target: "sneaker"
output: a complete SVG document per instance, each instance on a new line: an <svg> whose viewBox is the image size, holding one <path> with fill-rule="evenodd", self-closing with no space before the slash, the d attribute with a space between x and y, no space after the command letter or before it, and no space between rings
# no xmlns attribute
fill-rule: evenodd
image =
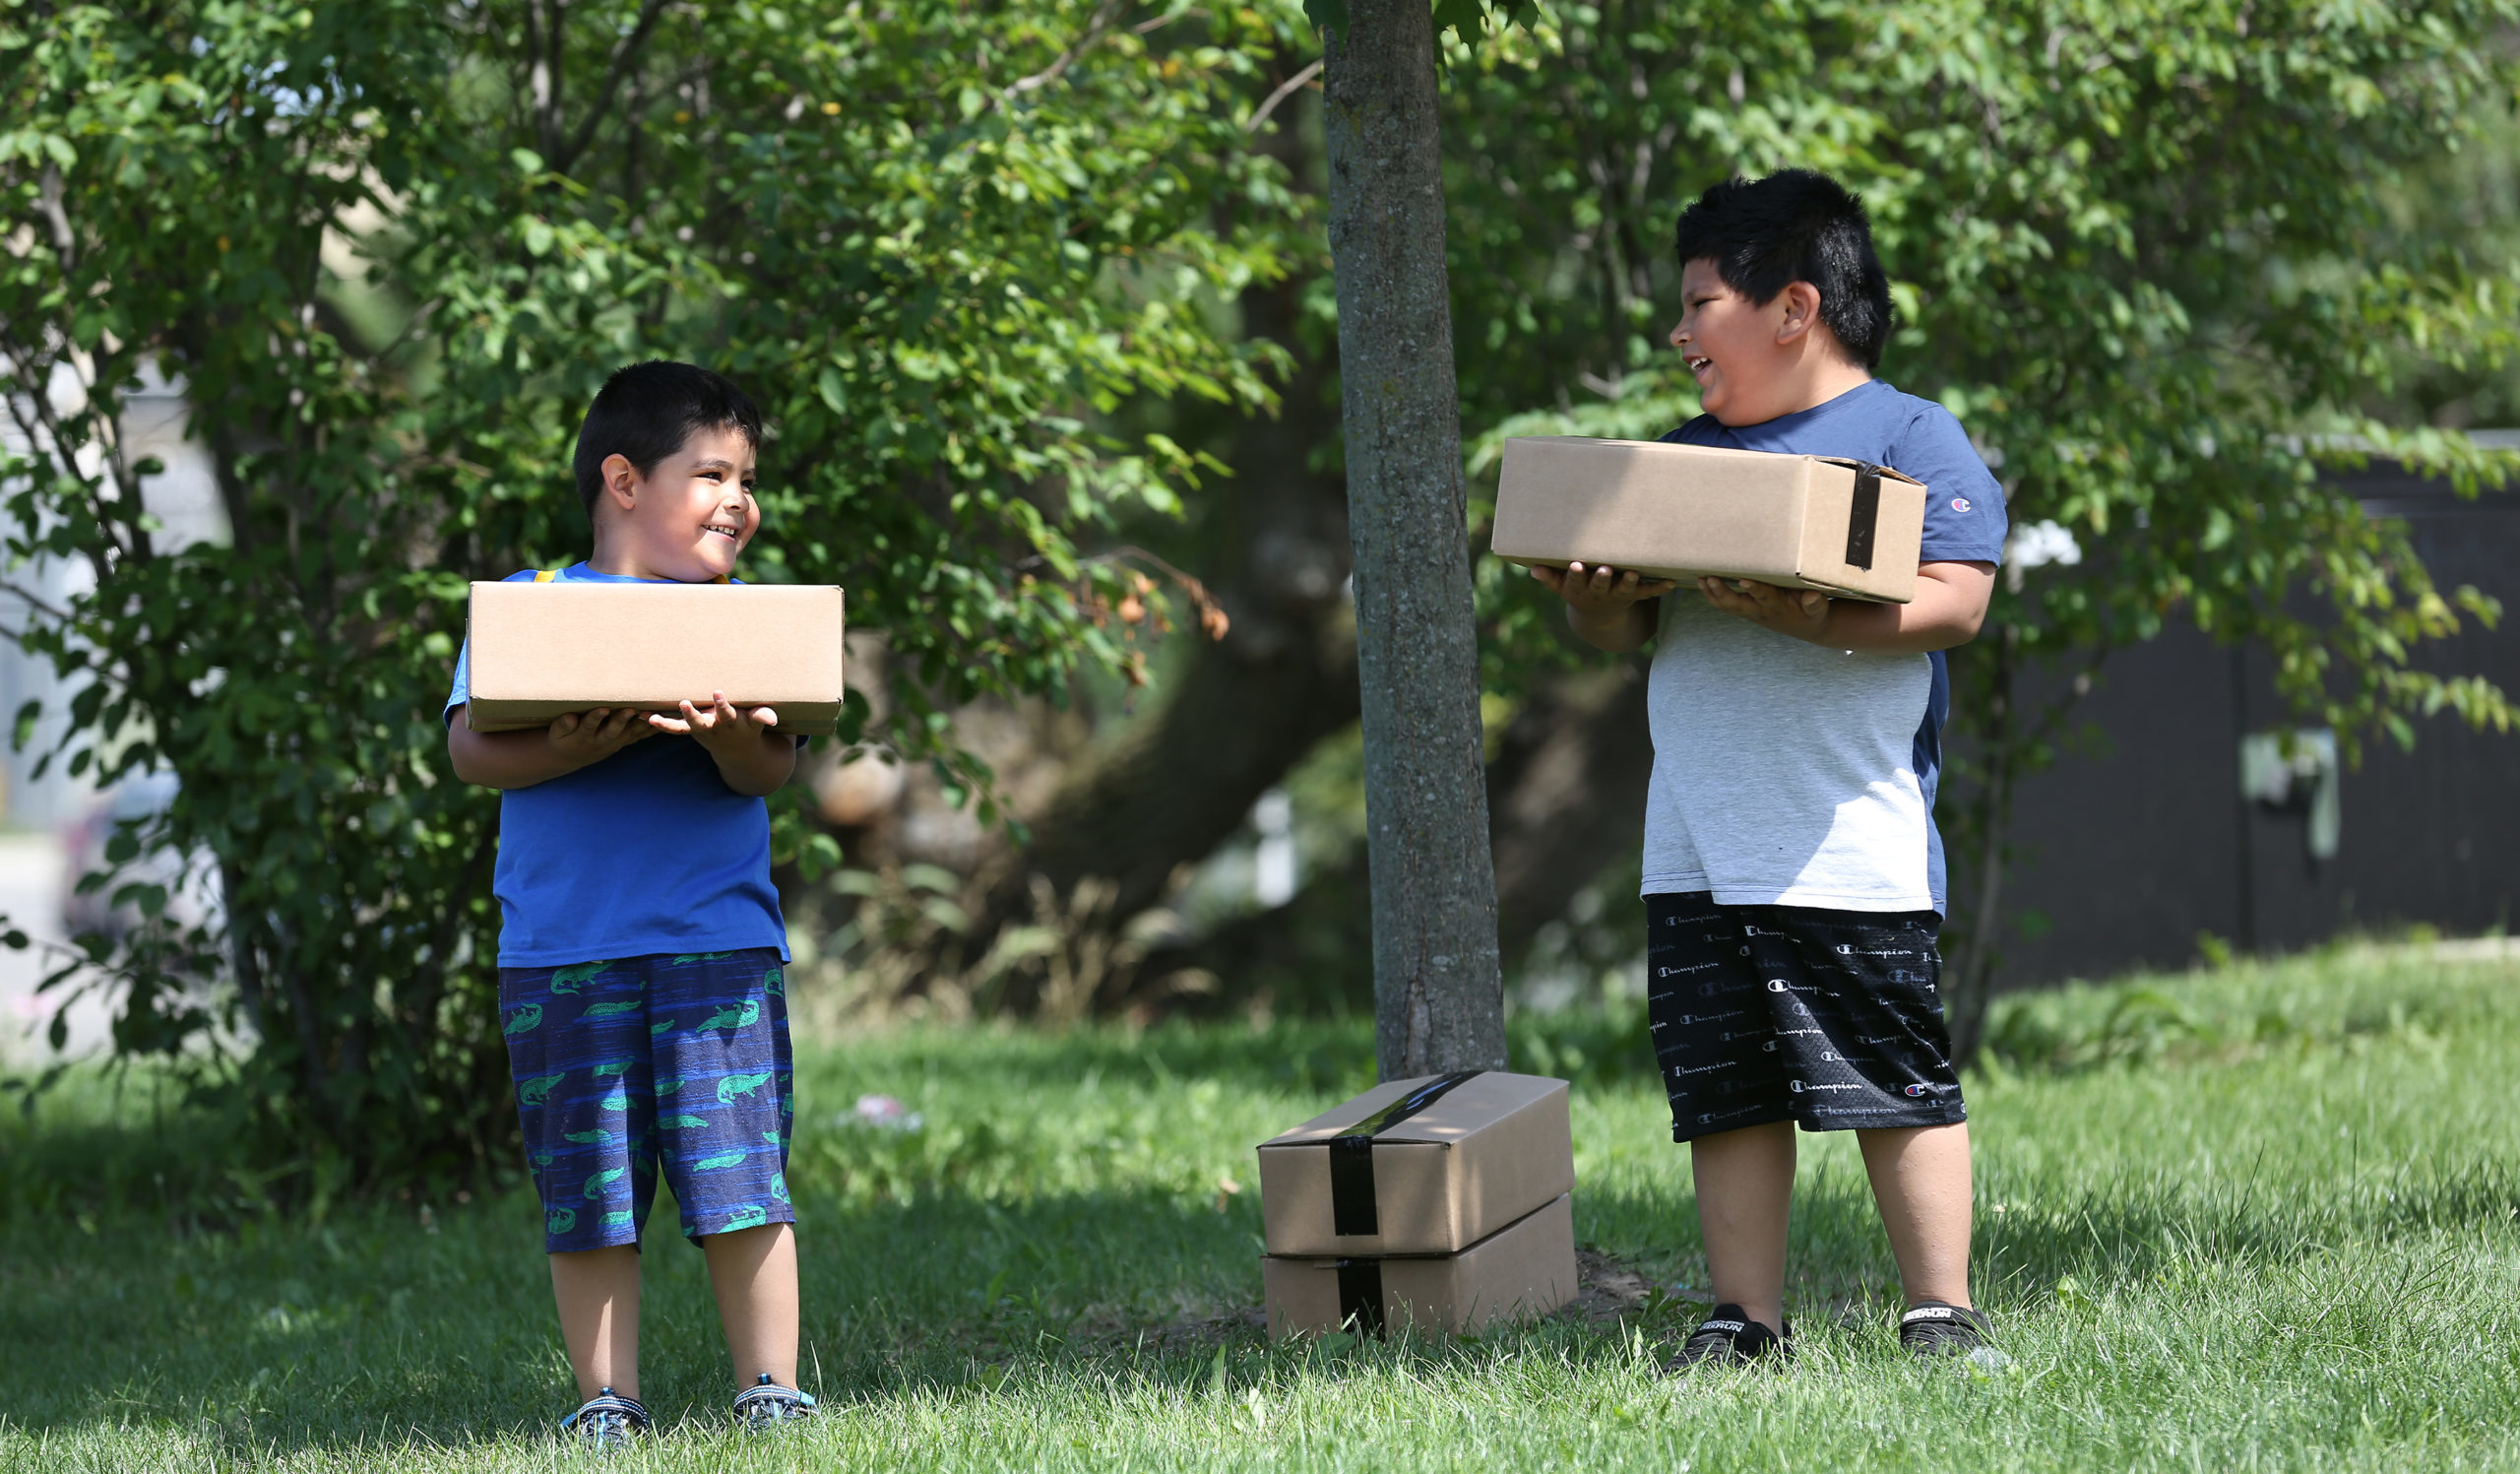
<svg viewBox="0 0 2520 1474"><path fill-rule="evenodd" d="M1782 1334L1748 1317L1738 1305L1719 1304L1663 1368L1666 1376L1676 1376L1705 1367L1737 1367L1771 1359L1781 1363L1793 1357L1793 1333L1790 1320L1785 1320Z"/></svg>
<svg viewBox="0 0 2520 1474"><path fill-rule="evenodd" d="M767 1373L760 1375L757 1384L740 1392L734 1399L733 1410L749 1433L777 1432L783 1425L807 1419L815 1412L816 1398L796 1388L778 1385Z"/></svg>
<svg viewBox="0 0 2520 1474"><path fill-rule="evenodd" d="M1988 1348L1993 1334L1990 1320L1981 1312L1937 1302L1925 1302L1909 1309L1899 1320L1900 1344L1918 1358L1964 1357Z"/></svg>
<svg viewBox="0 0 2520 1474"><path fill-rule="evenodd" d="M607 1385L560 1423L561 1432L574 1438L586 1451L607 1454L625 1448L650 1432L650 1419L643 1405L636 1399L616 1395Z"/></svg>

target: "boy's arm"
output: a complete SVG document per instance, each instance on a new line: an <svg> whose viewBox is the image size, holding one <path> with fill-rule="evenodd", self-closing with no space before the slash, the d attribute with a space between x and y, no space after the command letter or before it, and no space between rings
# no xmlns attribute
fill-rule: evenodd
<svg viewBox="0 0 2520 1474"><path fill-rule="evenodd" d="M655 715L648 719L655 731L692 737L710 753L724 782L736 793L748 797L765 797L787 783L795 769L796 742L788 736L776 731L777 713L767 706L740 713L720 691L707 703L680 702L681 718Z"/></svg>
<svg viewBox="0 0 2520 1474"><path fill-rule="evenodd" d="M1564 570L1544 566L1531 567L1532 575L1560 596L1567 606L1569 626L1578 637L1597 649L1616 653L1635 650L1654 635L1660 615L1659 599L1676 586L1672 581L1642 578L1640 573L1574 561Z"/></svg>
<svg viewBox="0 0 2520 1474"><path fill-rule="evenodd" d="M598 708L586 713L561 715L546 729L497 733L474 733L461 719L466 707L457 706L448 712L448 750L456 776L464 782L501 790L529 788L603 760L630 743L652 736L656 730L636 711Z"/></svg>
<svg viewBox="0 0 2520 1474"><path fill-rule="evenodd" d="M1703 597L1716 609L1824 648L1878 654L1914 654L1953 648L1974 638L1983 622L1991 595L1996 565L1984 561L1922 562L1914 601L1903 606L1830 597L1817 591L1785 589L1759 582L1702 578L1698 582Z"/></svg>

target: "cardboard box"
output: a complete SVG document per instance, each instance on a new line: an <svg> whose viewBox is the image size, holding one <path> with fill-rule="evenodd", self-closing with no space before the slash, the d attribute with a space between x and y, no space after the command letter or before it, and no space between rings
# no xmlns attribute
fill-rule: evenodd
<svg viewBox="0 0 2520 1474"><path fill-rule="evenodd" d="M1506 440L1490 548L1507 561L1562 567L1575 560L1684 580L1709 573L1881 602L1906 603L1914 597L1926 487L1891 469L1840 459L1581 437L1526 437Z"/></svg>
<svg viewBox="0 0 2520 1474"><path fill-rule="evenodd" d="M1264 1298L1272 1336L1331 1332L1352 1321L1365 1333L1409 1327L1423 1332L1478 1332L1497 1321L1546 1314L1573 1299L1578 1289L1570 1196L1563 1194L1458 1253L1444 1256L1301 1258L1271 1255L1263 1259Z"/></svg>
<svg viewBox="0 0 2520 1474"><path fill-rule="evenodd" d="M1266 1250L1281 1256L1456 1253L1572 1189L1573 1178L1567 1082L1491 1070L1386 1082L1257 1147Z"/></svg>
<svg viewBox="0 0 2520 1474"><path fill-rule="evenodd" d="M811 736L830 734L836 726L844 687L844 591L832 586L520 582L474 582L471 588L469 727L485 733L543 727L557 716L601 706L675 712L681 699L701 700L722 689L738 708L769 706L779 713L778 731Z"/></svg>

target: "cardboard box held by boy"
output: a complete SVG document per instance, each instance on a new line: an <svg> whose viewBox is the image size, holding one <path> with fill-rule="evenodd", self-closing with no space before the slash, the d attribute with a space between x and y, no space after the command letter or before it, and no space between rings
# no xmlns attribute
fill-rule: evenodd
<svg viewBox="0 0 2520 1474"><path fill-rule="evenodd" d="M1505 442L1491 549L1510 562L1564 567L1570 560L1684 580L1710 574L1890 604L1913 599L1927 487L1890 468L1834 458L1583 437L1526 437Z"/></svg>
<svg viewBox="0 0 2520 1474"><path fill-rule="evenodd" d="M474 732L502 732L543 727L560 715L601 707L672 713L691 693L723 689L736 709L773 708L778 732L802 736L831 735L842 704L845 595L838 587L714 584L529 582L473 582L470 604L471 698L465 717Z"/></svg>

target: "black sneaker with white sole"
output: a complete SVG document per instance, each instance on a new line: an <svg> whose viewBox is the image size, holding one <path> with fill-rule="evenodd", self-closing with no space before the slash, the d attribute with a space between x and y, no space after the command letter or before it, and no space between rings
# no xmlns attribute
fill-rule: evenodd
<svg viewBox="0 0 2520 1474"><path fill-rule="evenodd" d="M650 1419L643 1405L635 1398L616 1395L608 1385L560 1422L560 1430L589 1452L607 1454L625 1449L650 1432Z"/></svg>
<svg viewBox="0 0 2520 1474"><path fill-rule="evenodd" d="M1991 1320L1977 1310L1928 1301L1906 1310L1899 1322L1899 1339L1902 1347L1919 1358L1955 1357L1965 1356L1990 1346L1992 1335Z"/></svg>
<svg viewBox="0 0 2520 1474"><path fill-rule="evenodd" d="M748 1432L761 1433L780 1431L787 1425L809 1418L815 1411L816 1399L804 1391L777 1384L767 1373L761 1375L756 1385L745 1389L734 1398L733 1410Z"/></svg>
<svg viewBox="0 0 2520 1474"><path fill-rule="evenodd" d="M1700 1369L1741 1367L1765 1361L1782 1363L1793 1358L1793 1332L1790 1320L1784 1320L1782 1333L1748 1317L1739 1305L1718 1304L1664 1367L1665 1376L1676 1376Z"/></svg>

